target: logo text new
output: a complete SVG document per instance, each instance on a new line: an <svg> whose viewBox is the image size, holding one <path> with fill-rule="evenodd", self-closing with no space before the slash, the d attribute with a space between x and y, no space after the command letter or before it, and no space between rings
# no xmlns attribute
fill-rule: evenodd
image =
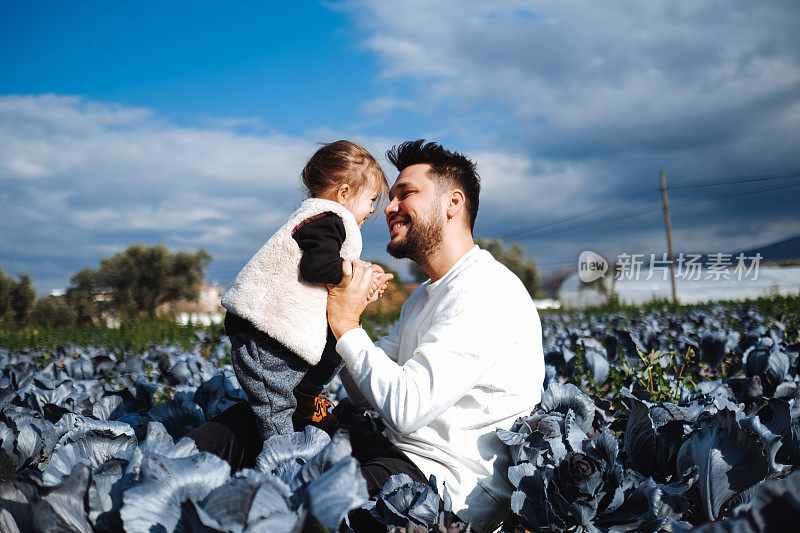
<svg viewBox="0 0 800 533"><path fill-rule="evenodd" d="M581 262L579 268L585 271L601 271L604 269L605 263L600 261L585 261Z"/></svg>

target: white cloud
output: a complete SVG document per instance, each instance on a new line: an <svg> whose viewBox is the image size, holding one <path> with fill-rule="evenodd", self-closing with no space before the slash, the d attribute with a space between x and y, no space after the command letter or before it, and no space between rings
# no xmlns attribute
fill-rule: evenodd
<svg viewBox="0 0 800 533"><path fill-rule="evenodd" d="M300 170L316 147L312 141L275 134L260 136L238 134L219 123L212 128L179 127L163 120L147 110L102 104L75 97L47 95L43 96L9 96L0 98L0 222L3 226L0 253L3 261L18 264L17 257L68 259L62 267L62 285L70 278L72 265L93 266L111 250L118 251L135 242L163 242L170 247L191 249L206 246L219 263L236 263L245 260L246 251L259 246L301 200ZM19 267L36 277L36 263Z"/></svg>
<svg viewBox="0 0 800 533"><path fill-rule="evenodd" d="M80 98L51 96L0 97L0 182L0 225L0 256L5 264L32 274L35 280L47 290L65 285L70 275L84 266L95 267L99 260L136 242L162 242L174 249L206 248L215 258L208 275L226 283L302 199L299 172L319 139L350 138L364 145L381 161L391 183L397 172L384 161L384 152L396 142L384 137L367 138L343 131L314 131L314 141L275 134L245 135L223 127L224 121L218 121L211 127L178 127L145 110L103 105ZM568 202L569 195L583 187L580 173L557 163L535 173L528 156L486 151L470 155L478 161L485 182L481 214L490 220L494 211L506 217L524 217L533 211L547 217L553 205ZM385 260L386 230L382 215L365 228L365 257Z"/></svg>
<svg viewBox="0 0 800 533"><path fill-rule="evenodd" d="M173 249L207 249L215 259L208 269L208 277L228 284L242 265L285 220L302 199L300 171L320 142L346 137L365 146L380 161L391 183L397 172L384 159L385 151L399 141L380 136L366 137L355 132L327 129L310 130L309 138L293 138L275 133L241 134L235 128L253 121L233 120L202 121L195 127L179 127L146 110L103 104L72 96L0 96L0 266L10 273L30 272L41 294L66 286L70 276L83 267L96 268L99 260L138 242L153 244L161 242ZM485 153L486 168L491 180L490 193L502 197L502 189L524 179L524 162L513 160L507 164L502 154ZM387 232L382 214L364 228L365 258L384 260L397 267L403 264L389 258L385 251ZM520 171L513 176L505 170L513 167Z"/></svg>
<svg viewBox="0 0 800 533"><path fill-rule="evenodd" d="M416 106L413 101L400 99L393 96L385 95L368 101L360 106L360 111L367 115L384 115L391 112L401 110L414 110Z"/></svg>

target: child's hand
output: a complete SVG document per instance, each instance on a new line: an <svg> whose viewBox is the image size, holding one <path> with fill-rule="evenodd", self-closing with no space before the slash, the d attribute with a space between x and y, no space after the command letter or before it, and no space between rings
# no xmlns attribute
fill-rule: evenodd
<svg viewBox="0 0 800 533"><path fill-rule="evenodd" d="M384 270L378 265L373 265L373 274L367 299L367 303L372 303L382 296L388 284L389 280L393 279L393 274L384 274Z"/></svg>
<svg viewBox="0 0 800 533"><path fill-rule="evenodd" d="M371 286L371 290L375 290L379 289L382 294L385 289L387 285L389 280L393 279L393 274L385 274L384 270L381 266L376 264L372 264L373 276L373 281ZM377 285L375 284L377 281Z"/></svg>

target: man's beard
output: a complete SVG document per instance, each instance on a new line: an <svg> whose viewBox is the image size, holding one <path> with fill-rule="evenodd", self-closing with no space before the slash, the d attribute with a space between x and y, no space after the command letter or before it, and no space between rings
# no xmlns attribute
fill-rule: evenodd
<svg viewBox="0 0 800 533"><path fill-rule="evenodd" d="M419 217L410 223L410 227L403 239L396 241L390 241L387 245L387 252L395 258L408 258L418 263L424 262L441 247L443 240L443 230L444 220L440 212L433 208L423 217Z"/></svg>

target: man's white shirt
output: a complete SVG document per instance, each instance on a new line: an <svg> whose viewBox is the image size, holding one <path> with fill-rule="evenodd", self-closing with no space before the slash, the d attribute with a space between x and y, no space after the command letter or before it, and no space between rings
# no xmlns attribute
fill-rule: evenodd
<svg viewBox="0 0 800 533"><path fill-rule="evenodd" d="M474 246L439 280L422 284L403 306L399 320L391 332L374 344L361 328L350 330L339 339L336 349L346 363L346 370L366 401L379 411L387 427L385 434L428 476L434 474L441 490L444 481L452 499L454 511L479 531L495 527L494 521L508 505L500 500L509 498L512 488L507 480L508 459L507 448L495 435L496 428L509 429L517 417L529 414L540 400L544 374L541 328L536 308L520 280L488 252Z"/></svg>

